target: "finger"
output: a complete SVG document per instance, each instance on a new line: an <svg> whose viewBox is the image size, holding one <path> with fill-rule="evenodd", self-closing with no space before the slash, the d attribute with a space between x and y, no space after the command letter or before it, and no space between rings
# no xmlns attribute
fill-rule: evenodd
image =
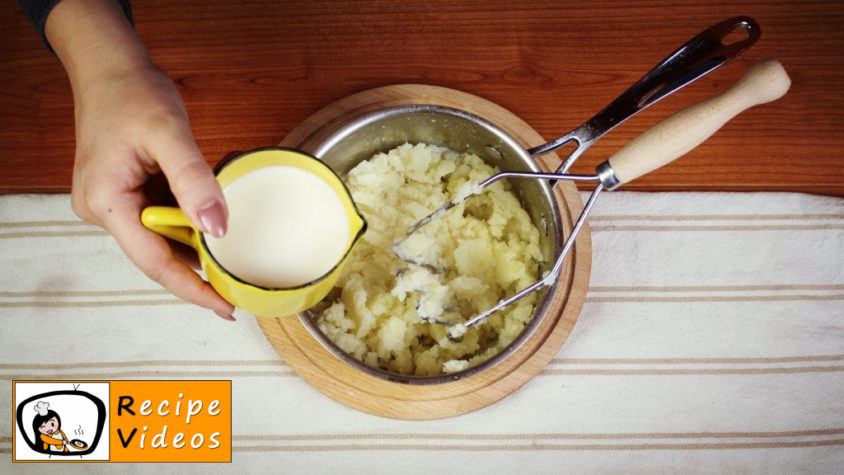
<svg viewBox="0 0 844 475"><path fill-rule="evenodd" d="M105 220L105 227L114 235L127 257L149 277L162 285L166 290L183 299L212 310L220 316L226 315L230 317L234 310L233 306L219 295L212 287L187 266L178 260L164 238L143 227L140 222L140 198L135 202L113 202L113 211Z"/></svg>
<svg viewBox="0 0 844 475"><path fill-rule="evenodd" d="M219 184L193 139L188 123L185 121L172 124L165 134L161 134L147 149L151 156L159 165L167 179L180 207L197 228L216 237L221 237L225 234L227 227L228 213L223 194Z"/></svg>

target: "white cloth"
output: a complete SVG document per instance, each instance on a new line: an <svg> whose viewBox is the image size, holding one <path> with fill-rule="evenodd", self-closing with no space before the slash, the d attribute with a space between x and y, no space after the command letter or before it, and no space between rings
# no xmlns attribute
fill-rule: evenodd
<svg viewBox="0 0 844 475"><path fill-rule="evenodd" d="M601 195L591 219L593 265L588 299L574 330L553 362L539 375L510 396L489 407L451 419L415 422L375 417L343 406L311 388L282 362L250 316L239 312L235 324L169 296L129 263L111 237L98 228L79 222L70 210L68 196L19 195L0 198L0 380L17 379L231 379L233 392L233 464L64 465L62 470L104 472L115 470L163 473L272 473L442 473L680 472L689 473L840 473L844 463L844 199L797 194L759 193L614 193ZM43 473L42 464L11 465L11 390L0 391L0 472Z"/></svg>

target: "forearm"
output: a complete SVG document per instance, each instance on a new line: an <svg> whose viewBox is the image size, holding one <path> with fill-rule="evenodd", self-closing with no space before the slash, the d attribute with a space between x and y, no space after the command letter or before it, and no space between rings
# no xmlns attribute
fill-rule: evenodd
<svg viewBox="0 0 844 475"><path fill-rule="evenodd" d="M41 435L41 440L45 443L49 445L60 446L64 443L64 440L60 439L53 438L46 435Z"/></svg>
<svg viewBox="0 0 844 475"><path fill-rule="evenodd" d="M68 74L75 95L87 85L104 76L123 73L141 65L150 64L146 50L120 6L112 0L62 0L53 9L47 18L45 26L45 36L61 61Z"/></svg>

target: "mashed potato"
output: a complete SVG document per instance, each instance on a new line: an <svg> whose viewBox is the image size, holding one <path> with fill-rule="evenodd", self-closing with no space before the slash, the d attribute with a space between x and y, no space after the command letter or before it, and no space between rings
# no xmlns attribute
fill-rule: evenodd
<svg viewBox="0 0 844 475"><path fill-rule="evenodd" d="M483 362L500 351L517 337L531 316L537 295L531 295L490 317L486 323L468 329L460 343L449 340L446 325L423 321L422 315L458 323L466 320L538 280L538 264L540 260L539 233L506 181L499 181L419 230L400 246L399 252L413 264L400 259L392 249L394 242L404 238L408 227L451 199L476 192L478 183L498 171L474 155L425 144L404 144L385 154L379 154L361 163L349 172L346 182L358 207L368 222L369 228L355 248L338 286L343 289L317 307L316 315L319 328L344 351L370 366L404 374L431 375L460 371Z"/></svg>

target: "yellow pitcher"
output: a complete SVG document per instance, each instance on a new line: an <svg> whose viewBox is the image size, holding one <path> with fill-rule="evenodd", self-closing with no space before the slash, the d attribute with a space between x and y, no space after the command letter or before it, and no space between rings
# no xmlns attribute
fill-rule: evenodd
<svg viewBox="0 0 844 475"><path fill-rule="evenodd" d="M216 178L223 189L242 176L263 167L276 166L293 166L312 173L328 184L343 204L349 227L349 239L341 260L329 271L315 280L290 288L268 288L245 282L223 268L208 249L204 235L196 229L180 208L153 206L143 210L141 218L143 225L155 232L193 247L197 251L200 263L210 283L222 297L237 307L261 316L274 317L290 315L309 308L318 302L330 292L339 277L355 243L365 231L367 224L356 207L345 185L329 166L302 151L279 147L266 147L245 152L233 158L216 171Z"/></svg>

